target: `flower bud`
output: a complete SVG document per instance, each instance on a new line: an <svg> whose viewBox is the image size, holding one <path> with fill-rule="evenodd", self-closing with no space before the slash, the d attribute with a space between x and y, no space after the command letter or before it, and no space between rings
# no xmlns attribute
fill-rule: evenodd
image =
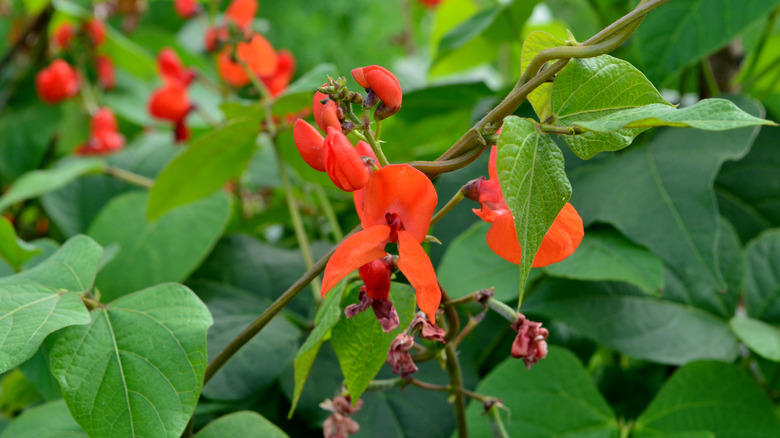
<svg viewBox="0 0 780 438"><path fill-rule="evenodd" d="M396 77L388 70L378 65L366 66L368 67L357 68L352 71L353 78L364 88L372 91L385 104L387 116L398 111L400 108L402 100L402 92L400 84Z"/></svg>
<svg viewBox="0 0 780 438"><path fill-rule="evenodd" d="M70 44L73 38L76 34L76 30L74 26L70 23L65 22L59 25L53 34L52 41L58 48L62 49L66 49Z"/></svg>
<svg viewBox="0 0 780 438"><path fill-rule="evenodd" d="M159 52L157 58L157 63L158 71L160 75L166 83L174 83L186 86L190 84L195 78L196 74L191 70L185 68L177 54L173 49L166 47Z"/></svg>
<svg viewBox="0 0 780 438"><path fill-rule="evenodd" d="M118 126L113 112L108 108L103 107L99 109L93 117L91 121L91 130L90 137L87 143L76 149L75 153L82 156L91 155L103 155L120 150L124 145L125 140L124 136L119 133Z"/></svg>
<svg viewBox="0 0 780 438"><path fill-rule="evenodd" d="M78 93L80 86L80 77L77 71L73 68L65 61L61 59L56 59L47 67L38 72L35 80L36 90L39 96L44 102L52 104L74 96Z"/></svg>
<svg viewBox="0 0 780 438"><path fill-rule="evenodd" d="M325 168L323 160L323 144L325 139L313 126L301 119L297 119L294 126L293 135L296 146L301 156L308 165L318 171L324 172Z"/></svg>
<svg viewBox="0 0 780 438"><path fill-rule="evenodd" d="M115 69L111 58L105 55L97 55L95 59L97 76L101 87L105 90L112 90L116 84Z"/></svg>
<svg viewBox="0 0 780 438"><path fill-rule="evenodd" d="M200 12L200 7L196 0L174 0L174 8L177 14L183 19L187 19L192 17L196 15Z"/></svg>
<svg viewBox="0 0 780 438"><path fill-rule="evenodd" d="M338 109L337 105L333 100L328 100L324 105L321 100L328 99L328 95L321 92L317 91L314 96L312 104L313 115L316 123L321 130L327 132L328 128L331 127L340 131L341 129L341 123L338 116Z"/></svg>
<svg viewBox="0 0 780 438"><path fill-rule="evenodd" d="M326 171L329 177L334 184L342 190L350 192L360 189L365 186L368 181L370 173L368 169L355 148L343 133L333 128L328 128L328 134L325 139L323 149L324 149L323 160Z"/></svg>
<svg viewBox="0 0 780 438"><path fill-rule="evenodd" d="M210 52L216 51L228 38L227 29L223 26L219 26L215 27L209 27L204 34L204 46L207 51Z"/></svg>
<svg viewBox="0 0 780 438"><path fill-rule="evenodd" d="M86 22L86 29L87 33L91 39L92 45L96 47L101 45L105 41L106 35L106 28L104 23L100 20L94 17Z"/></svg>

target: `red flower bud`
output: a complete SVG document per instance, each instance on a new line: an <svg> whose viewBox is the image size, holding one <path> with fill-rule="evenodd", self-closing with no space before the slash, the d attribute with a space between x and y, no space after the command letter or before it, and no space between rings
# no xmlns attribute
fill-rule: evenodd
<svg viewBox="0 0 780 438"><path fill-rule="evenodd" d="M150 97L148 107L150 114L158 118L175 122L179 122L183 120L193 107L188 98L185 88L178 84L167 84L153 93Z"/></svg>
<svg viewBox="0 0 780 438"><path fill-rule="evenodd" d="M212 52L217 50L223 42L224 43L228 38L228 34L227 29L223 26L216 27L212 27L208 28L204 34L204 46L207 51Z"/></svg>
<svg viewBox="0 0 780 438"><path fill-rule="evenodd" d="M53 34L52 41L58 48L63 49L67 48L75 35L76 35L76 30L74 26L70 23L65 22L59 25Z"/></svg>
<svg viewBox="0 0 780 438"><path fill-rule="evenodd" d="M353 78L364 88L372 90L382 101L387 108L396 110L401 107L402 97L402 92L400 84L396 77L388 70L378 65L366 66L368 67L357 68L352 71Z"/></svg>
<svg viewBox="0 0 780 438"><path fill-rule="evenodd" d="M275 71L271 75L261 77L262 80L273 97L274 97L282 93L286 88L293 76L295 69L295 59L289 51L285 50L280 50L277 54L277 63Z"/></svg>
<svg viewBox="0 0 780 438"><path fill-rule="evenodd" d="M106 28L104 23L100 20L94 17L86 22L86 30L94 46L99 46L105 41L106 35Z"/></svg>
<svg viewBox="0 0 780 438"><path fill-rule="evenodd" d="M157 64L159 73L166 83L174 83L186 86L190 84L196 76L194 72L184 67L180 59L174 50L166 47L161 50L157 57Z"/></svg>
<svg viewBox="0 0 780 438"><path fill-rule="evenodd" d="M258 4L256 0L234 0L227 9L226 12L226 16L233 20L239 27L244 28L250 24L255 15L258 8Z"/></svg>
<svg viewBox="0 0 780 438"><path fill-rule="evenodd" d="M324 147L323 160L326 172L333 183L342 190L350 192L360 189L365 186L369 179L370 172L355 148L343 133L333 128L328 128L328 134L324 142Z"/></svg>
<svg viewBox="0 0 780 438"><path fill-rule="evenodd" d="M56 59L47 67L38 72L35 82L38 95L45 103L57 103L65 99L72 97L78 93L80 86L80 77L77 71L73 68L65 61L61 59Z"/></svg>
<svg viewBox="0 0 780 438"><path fill-rule="evenodd" d="M75 153L82 156L89 155L103 155L120 150L124 146L125 138L118 132L118 124L112 111L108 108L103 108L99 109L93 117L91 121L91 133L88 142L76 149Z"/></svg>
<svg viewBox="0 0 780 438"><path fill-rule="evenodd" d="M334 101L328 100L324 105L321 101L328 98L326 94L317 91L314 96L312 106L313 114L316 123L321 130L327 132L328 128L331 127L340 131L341 131L341 123L338 117L338 110L337 105Z"/></svg>
<svg viewBox="0 0 780 438"><path fill-rule="evenodd" d="M324 138L313 126L301 119L297 119L294 126L293 135L296 146L301 156L308 165L318 171L325 172L325 167L323 160L323 150Z"/></svg>
<svg viewBox="0 0 780 438"><path fill-rule="evenodd" d="M174 0L174 8L177 14L183 19L187 19L192 17L196 15L200 12L200 7L196 0Z"/></svg>
<svg viewBox="0 0 780 438"><path fill-rule="evenodd" d="M105 90L111 90L116 86L115 69L112 59L105 55L97 55L95 59L97 76L101 87Z"/></svg>

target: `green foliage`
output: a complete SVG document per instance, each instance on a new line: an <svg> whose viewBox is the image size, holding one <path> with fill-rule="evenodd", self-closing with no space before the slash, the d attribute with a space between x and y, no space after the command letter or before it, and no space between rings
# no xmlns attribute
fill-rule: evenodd
<svg viewBox="0 0 780 438"><path fill-rule="evenodd" d="M71 327L61 330L47 340L50 350L50 367L61 387L63 396L75 420L92 436L111 437L162 434L169 437L180 436L195 408L200 391L206 364L206 331L213 321L205 305L186 287L174 284L163 284L128 295L92 312L89 325Z"/></svg>
<svg viewBox="0 0 780 438"><path fill-rule="evenodd" d="M524 73L532 59L540 52L553 47L566 46L567 42L542 31L534 31L527 36L523 43L521 58L521 72ZM552 114L551 105L553 84L549 83L544 83L535 89L528 95L527 99L534 109L539 119L543 121L547 120Z"/></svg>
<svg viewBox="0 0 780 438"><path fill-rule="evenodd" d="M6 220L0 220L0 257L4 260L13 268L17 271L31 258L42 251L18 238L12 224Z"/></svg>
<svg viewBox="0 0 780 438"><path fill-rule="evenodd" d="M752 350L763 357L773 361L780 362L780 331L776 328L759 320L754 319L747 317L735 317L730 322L730 326L740 340Z"/></svg>
<svg viewBox="0 0 780 438"><path fill-rule="evenodd" d="M252 438L286 438L289 436L264 417L254 412L248 411L240 411L220 418L210 423L193 436L196 438L218 438L230 436Z"/></svg>
<svg viewBox="0 0 780 438"><path fill-rule="evenodd" d="M64 400L57 400L29 409L16 419L0 434L1 438L54 438L61 437L84 438L88 436L74 420L69 412Z"/></svg>
<svg viewBox="0 0 780 438"><path fill-rule="evenodd" d="M497 170L502 192L514 218L519 241L523 255L520 262L520 275L519 288L521 297L536 253L544 236L571 195L571 187L564 170L563 155L550 137L539 132L530 120L511 117L505 119L498 146Z"/></svg>
<svg viewBox="0 0 780 438"><path fill-rule="evenodd" d="M778 273L778 260L780 260L780 230L774 229L761 234L758 238L750 242L746 249L746 269L744 285L744 297L745 305L748 315L769 322L777 324L780 320L780 302L778 302L778 294L780 294L780 283Z"/></svg>

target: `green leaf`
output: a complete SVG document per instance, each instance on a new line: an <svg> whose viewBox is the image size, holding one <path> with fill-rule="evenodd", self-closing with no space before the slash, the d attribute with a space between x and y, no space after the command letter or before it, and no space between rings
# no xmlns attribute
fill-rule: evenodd
<svg viewBox="0 0 780 438"><path fill-rule="evenodd" d="M101 159L72 159L68 158L62 161L58 167L44 170L36 170L25 174L14 182L13 186L0 198L0 212L17 202L36 197L61 188L77 178L86 174L105 171L106 163Z"/></svg>
<svg viewBox="0 0 780 438"><path fill-rule="evenodd" d="M780 330L762 321L747 317L734 317L730 322L730 326L739 339L747 345L752 350L764 358L780 363Z"/></svg>
<svg viewBox="0 0 780 438"><path fill-rule="evenodd" d="M780 203L775 201L780 198L780 150L777 146L777 136L774 129L762 129L752 146L749 153L738 161L724 163L715 182L718 205L722 215L734 224L743 242L748 242L767 228L780 227Z"/></svg>
<svg viewBox="0 0 780 438"><path fill-rule="evenodd" d="M511 301L517 298L517 286L519 282L519 271L516 265L505 260L493 252L486 243L486 234L492 224L480 221L470 227L447 245L447 249L437 269L437 277L448 294L453 298L463 297L482 289L495 288L495 298L501 301Z"/></svg>
<svg viewBox="0 0 780 438"><path fill-rule="evenodd" d="M690 127L703 130L720 131L744 127L760 125L777 125L771 121L755 117L744 112L731 102L724 99L704 99L689 107L678 109L672 106L661 104L654 104L618 111L596 120L576 122L573 126L584 128L590 131L605 133L612 132L627 128L646 128L662 126L685 127Z"/></svg>
<svg viewBox="0 0 780 438"><path fill-rule="evenodd" d="M73 438L87 438L87 434L83 430L74 420L63 400L58 400L35 407L25 411L18 417L0 434L0 438L60 438L64 437Z"/></svg>
<svg viewBox="0 0 780 438"><path fill-rule="evenodd" d="M128 295L90 313L93 319L89 325L65 328L48 339L51 371L60 384L63 396L75 420L92 436L108 437L155 436L180 437L196 407L207 362L206 331L213 321L205 305L186 287L176 284L163 284Z"/></svg>
<svg viewBox="0 0 780 438"><path fill-rule="evenodd" d="M14 112L10 106L4 109L2 118L0 118L0 146L0 183L5 186L23 174L38 168L55 133L61 116L61 107L36 103Z"/></svg>
<svg viewBox="0 0 780 438"><path fill-rule="evenodd" d="M757 383L744 372L733 365L721 362L705 361L689 364L676 371L635 423L633 436L639 438L663 436L674 432L681 436L689 436L687 432L701 434L707 430L719 438L772 437L780 436L780 424L771 403Z"/></svg>
<svg viewBox="0 0 780 438"><path fill-rule="evenodd" d="M437 57L441 58L462 47L472 40L477 37L490 27L496 19L503 8L498 7L492 7L480 11L458 25L443 36L439 42L437 53Z"/></svg>
<svg viewBox="0 0 780 438"><path fill-rule="evenodd" d="M89 235L103 246L118 244L120 249L116 257L101 270L95 283L106 302L135 290L168 281L182 281L197 267L213 247L227 223L230 213L230 201L222 191L207 198L172 211L154 223L147 222L144 217L147 194L142 192L130 192L114 198L101 212L91 225Z"/></svg>
<svg viewBox="0 0 780 438"><path fill-rule="evenodd" d="M193 436L196 438L216 438L231 437L254 438L286 438L289 436L274 424L256 412L248 411L240 411L227 415L223 416L211 422Z"/></svg>
<svg viewBox="0 0 780 438"><path fill-rule="evenodd" d="M599 392L577 358L570 352L559 347L551 346L547 357L527 371L521 360L510 358L504 361L489 374L476 389L477 393L500 398L509 410L508 418L503 422L510 436L558 437L562 436L595 437L617 437L618 424L610 407ZM492 437L491 426L481 403L471 402L467 410L468 435L475 437Z"/></svg>
<svg viewBox="0 0 780 438"><path fill-rule="evenodd" d="M589 231L585 235L577 250L565 260L545 267L543 271L549 275L563 278L596 281L624 281L640 288L649 295L658 295L664 287L663 266L663 261L643 247L637 245L614 231Z"/></svg>
<svg viewBox="0 0 780 438"><path fill-rule="evenodd" d="M565 172L563 156L560 150L548 135L539 132L532 121L511 116L505 118L498 144L497 173L506 202L514 218L515 226L522 252L519 287L521 297L537 251L544 236L571 195L571 186Z"/></svg>
<svg viewBox="0 0 780 438"><path fill-rule="evenodd" d="M314 328L296 354L294 362L294 370L295 385L288 418L291 418L296 408L320 348L330 333L332 328L339 322L342 312L340 304L344 289L339 285L335 289L330 291L325 297L316 315Z"/></svg>
<svg viewBox="0 0 780 438"><path fill-rule="evenodd" d="M734 360L737 354L737 341L724 320L697 308L647 296L636 288L624 283L609 283L579 282L557 279L549 279L541 284L535 293L523 305L524 311L541 314L565 323L577 332L603 345L633 357L660 363L680 365L691 361L705 358L729 361Z"/></svg>
<svg viewBox="0 0 780 438"><path fill-rule="evenodd" d="M641 59L639 65L651 80L659 85L684 68L693 65L727 44L753 22L765 16L778 4L778 0L676 0L665 5L649 14L632 36L635 52Z"/></svg>
<svg viewBox="0 0 780 438"><path fill-rule="evenodd" d="M358 400L370 382L377 374L382 366L386 362L391 343L396 336L408 326L415 313L415 294L411 287L397 283L392 283L389 300L392 301L400 319L400 326L390 333L384 333L372 311L368 310L348 319L342 319L332 328L331 341L345 378L346 386L354 403ZM342 307L357 302L357 287L342 298Z"/></svg>
<svg viewBox="0 0 780 438"><path fill-rule="evenodd" d="M3 217L0 221L0 258L4 259L12 267L18 272L22 265L35 255L41 253L40 249L18 238L15 229L9 220Z"/></svg>
<svg viewBox="0 0 780 438"><path fill-rule="evenodd" d="M117 67L122 69L141 79L148 80L155 78L157 73L154 56L145 49L135 43L119 32L108 26L107 27L107 37L102 49L115 63Z"/></svg>
<svg viewBox="0 0 780 438"><path fill-rule="evenodd" d="M668 278L664 296L668 299L693 305L725 318L732 317L738 291L729 288L721 271L719 252L721 237L721 222L711 185L719 167L725 160L737 158L746 153L756 134L757 128L742 128L735 130L715 133L681 129L661 129L648 144L579 168L572 172L571 176L575 190L572 202L587 225L596 221L610 223L628 238L648 248L665 262L673 278ZM755 116L761 109L752 101L743 101L739 106Z"/></svg>
<svg viewBox="0 0 780 438"><path fill-rule="evenodd" d="M230 122L196 139L179 155L174 158L160 173L150 191L146 213L147 220L153 222L175 208L203 198L217 191L229 180L238 176L246 167L255 149L255 140L259 131L257 120L243 119Z"/></svg>
<svg viewBox="0 0 780 438"><path fill-rule="evenodd" d="M557 125L570 127L576 124L600 119L619 111L651 104L668 104L643 74L628 62L606 55L593 58L581 59L572 59L556 77L553 85L551 106L553 114L557 117ZM634 137L647 128L632 128L606 133L590 132L580 135L567 135L561 136L577 156L588 160L600 152L619 150L630 145Z"/></svg>
<svg viewBox="0 0 780 438"><path fill-rule="evenodd" d="M529 34L523 43L521 57L521 73L524 73L532 59L540 52L549 48L568 45L566 41L555 37L543 31L534 31ZM547 119L552 113L551 104L553 85L552 83L544 83L529 93L527 99L531 104L539 119L543 121Z"/></svg>
<svg viewBox="0 0 780 438"><path fill-rule="evenodd" d="M751 317L776 324L780 322L780 278L780 229L773 229L765 232L749 243L745 250L747 263L744 281L744 301L747 312Z"/></svg>

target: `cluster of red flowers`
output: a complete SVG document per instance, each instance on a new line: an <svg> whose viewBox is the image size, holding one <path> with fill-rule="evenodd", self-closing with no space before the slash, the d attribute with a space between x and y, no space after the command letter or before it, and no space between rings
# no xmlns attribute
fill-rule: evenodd
<svg viewBox="0 0 780 438"><path fill-rule="evenodd" d="M163 81L163 86L154 91L150 96L148 103L148 109L150 114L157 118L173 122L176 142L186 141L189 137L189 131L185 123L185 119L195 106L190 101L186 89L196 76L195 72L185 68L175 51L169 48L164 48L158 54L157 59L158 73Z"/></svg>
<svg viewBox="0 0 780 438"><path fill-rule="evenodd" d="M76 149L76 154L84 156L89 155L103 155L112 153L119 150L123 147L125 140L124 136L119 131L116 119L112 111L108 107L103 107L98 110L92 118L91 123L90 137L87 142Z"/></svg>

